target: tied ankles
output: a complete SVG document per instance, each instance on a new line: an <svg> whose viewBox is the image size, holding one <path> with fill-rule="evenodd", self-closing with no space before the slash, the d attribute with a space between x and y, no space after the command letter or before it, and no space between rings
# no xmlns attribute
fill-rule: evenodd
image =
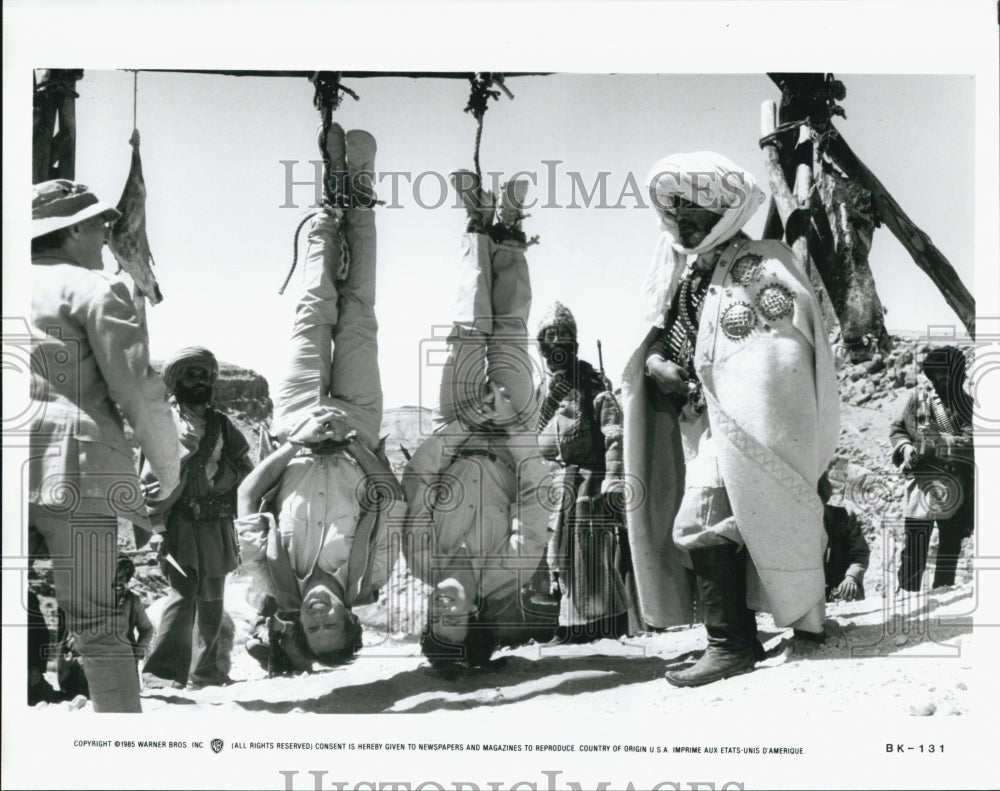
<svg viewBox="0 0 1000 791"><path fill-rule="evenodd" d="M528 240L521 227L521 222L527 215L523 211L528 185L527 179L516 179L503 184L498 199L491 192L483 189L480 176L470 170L455 170L450 176L451 183L466 210L467 218L466 233L486 234L494 243L522 250L538 241L537 235Z"/></svg>
<svg viewBox="0 0 1000 791"><path fill-rule="evenodd" d="M528 181L524 179L516 179L506 183L502 186L496 211L496 221L490 230L490 237L495 243L512 247L522 250L531 245L538 243L538 237L534 236L529 241L521 227L522 220L528 216L523 210L528 188Z"/></svg>
<svg viewBox="0 0 1000 791"><path fill-rule="evenodd" d="M346 133L339 124L333 123L325 130L320 126L318 143L326 159L327 171L325 185L329 204L336 209L371 208L377 203L374 187L374 163L377 147L375 139L369 132L362 130L352 130Z"/></svg>
<svg viewBox="0 0 1000 791"><path fill-rule="evenodd" d="M516 179L506 182L501 188L497 210L497 222L509 228L520 228L520 222L526 215L523 211L529 182L525 179Z"/></svg>

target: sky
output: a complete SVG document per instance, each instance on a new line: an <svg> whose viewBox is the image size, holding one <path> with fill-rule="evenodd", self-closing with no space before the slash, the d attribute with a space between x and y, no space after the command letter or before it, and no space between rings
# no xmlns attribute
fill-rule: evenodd
<svg viewBox="0 0 1000 791"><path fill-rule="evenodd" d="M148 311L152 356L160 360L186 344L207 345L222 360L259 371L275 386L283 369L296 292L295 279L284 296L276 294L292 261L294 229L313 201L311 184L291 187L293 208L286 203L287 161L296 182L313 180L318 114L312 104L313 86L303 77L244 77L140 71L135 95L132 71L88 68L77 86L77 177L108 202L116 203L128 172L134 107L147 189L147 230L164 301ZM658 234L653 210L640 205L645 175L656 160L676 151L716 150L751 171L768 190L759 141L760 102L780 96L765 74L560 74L507 79L513 97L489 103L480 153L483 171L510 175L521 169L538 175L528 197L540 200L523 227L541 241L528 252L534 298L530 329L553 299L563 301L577 316L582 356L597 362L596 341L602 340L605 368L616 383L642 328L638 295ZM452 169L471 168L476 121L463 111L469 88L465 80L383 78L344 79L361 100L346 97L335 117L345 129L366 128L378 140L377 171L413 174L382 179L379 195L389 205L377 208L380 362L386 406L435 405L438 374L424 352L451 320L458 247L465 219L443 181ZM974 77L838 74L847 87L846 118L835 121L849 143L973 288L973 207ZM957 320L935 288L886 228L876 231L870 261L890 329L924 330L928 324L954 324ZM607 201L585 198L605 172ZM767 210L763 206L746 228L759 237ZM108 251L107 267L117 269Z"/></svg>

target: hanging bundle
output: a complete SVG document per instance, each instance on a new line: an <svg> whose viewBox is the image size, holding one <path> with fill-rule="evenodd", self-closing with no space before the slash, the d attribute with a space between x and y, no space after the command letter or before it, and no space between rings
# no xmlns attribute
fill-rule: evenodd
<svg viewBox="0 0 1000 791"><path fill-rule="evenodd" d="M340 105L345 94L358 101L358 94L340 83L340 72L321 72L313 73L310 79L314 86L313 106L320 112L321 119L317 142L323 162L324 203L328 211L342 212L349 202L344 183L344 174L331 163L325 143L333 122L333 113ZM309 212L299 223L293 236L293 260L288 273L278 293L283 295L297 266L298 254L298 240L302 227L318 212ZM350 264L350 255L346 240L342 238L339 277L345 277Z"/></svg>
<svg viewBox="0 0 1000 791"><path fill-rule="evenodd" d="M135 302L140 312L144 312L144 297L154 306L164 299L152 270L154 263L146 232L146 212L145 208L146 192L139 150L140 137L137 127L137 71L134 75L133 129L129 142L132 148L131 166L123 192L117 206L121 216L112 227L108 244L119 265L119 273L123 270L131 277L135 286Z"/></svg>

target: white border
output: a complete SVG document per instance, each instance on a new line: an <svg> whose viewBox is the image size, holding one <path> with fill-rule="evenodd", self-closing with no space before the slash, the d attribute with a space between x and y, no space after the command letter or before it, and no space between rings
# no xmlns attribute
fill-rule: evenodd
<svg viewBox="0 0 1000 791"><path fill-rule="evenodd" d="M786 70L867 73L975 74L977 82L976 291L981 316L1000 316L998 277L998 64L996 3L984 2L828 2L397 4L389 8L373 4L267 3L5 3L3 40L4 166L3 214L4 316L17 315L28 302L28 281L20 262L28 260L26 199L30 177L30 71L34 66L99 68L158 67L309 69L335 62L334 68L460 70L502 67L507 70L598 72L740 72ZM254 752L239 757L182 754L183 764L164 753L81 752L62 748L76 738L107 738L155 729L154 737L182 739L191 719L185 712L141 719L118 716L37 717L23 708L23 642L6 629L4 662L3 749L4 787L168 787L281 788L277 769L330 769L333 777L387 781L408 779L531 780L546 788L541 769L563 769L561 780L649 783L741 780L749 787L986 787L995 781L996 696L981 700L976 717L877 723L839 722L769 722L765 711L755 723L724 722L689 711L664 713L656 720L526 723L503 711L487 711L475 719L436 715L401 717L364 715L272 718L199 711L198 725L223 730L229 739L291 737L313 731L376 741L405 740L416 728L443 740L527 737L556 730L568 737L612 731L623 742L645 742L651 732L736 733L750 728L757 737L793 738L810 746L809 760L777 759L758 763L672 759L669 763L589 757L565 764L505 756L466 758L407 753L377 759L354 754L321 760ZM945 741L963 749L943 763L888 762L873 748L886 741ZM4 453L3 495L5 534L16 517L20 494ZM996 613L996 583L980 574L982 612ZM981 460L981 481L998 480L988 472L996 461ZM5 622L16 597L4 596ZM992 667L997 653L978 652Z"/></svg>

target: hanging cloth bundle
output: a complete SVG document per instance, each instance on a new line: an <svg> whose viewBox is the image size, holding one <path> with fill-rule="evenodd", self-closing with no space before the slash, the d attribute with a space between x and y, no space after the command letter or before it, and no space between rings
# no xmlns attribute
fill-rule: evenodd
<svg viewBox="0 0 1000 791"><path fill-rule="evenodd" d="M333 122L333 113L340 105L345 93L358 101L359 96L352 90L340 84L340 72L316 72L310 79L315 89L313 100L314 107L320 112L321 122L318 137L318 145L324 164L323 176L324 194L324 204L329 210L341 211L348 206L349 198L346 191L344 173L335 167L336 163L331 163L325 142ZM298 239L302 228L317 212L313 211L304 216L296 228L293 240L293 260L288 273L278 293L283 295L297 266L298 252ZM342 237L339 277L345 277L350 264L350 255L346 240Z"/></svg>
<svg viewBox="0 0 1000 791"><path fill-rule="evenodd" d="M123 270L133 279L135 303L141 315L144 319L144 299L148 298L151 304L156 305L164 299L152 270L154 263L146 232L146 213L145 208L146 192L139 150L140 137L137 127L137 72L134 72L133 119L133 129L129 142L132 147L131 166L123 192L117 206L121 216L112 227L108 244L119 265L119 273Z"/></svg>

